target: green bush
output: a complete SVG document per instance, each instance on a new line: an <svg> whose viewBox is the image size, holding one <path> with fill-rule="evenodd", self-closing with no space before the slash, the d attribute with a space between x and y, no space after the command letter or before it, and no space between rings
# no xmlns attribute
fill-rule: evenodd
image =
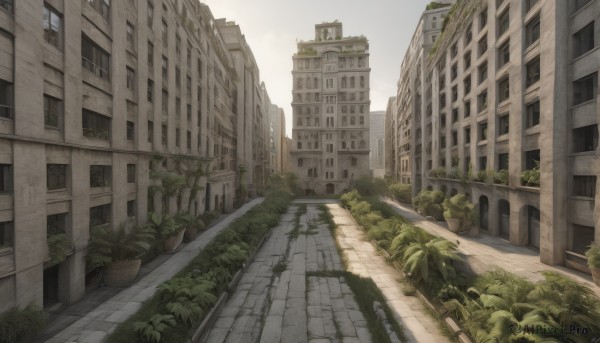
<svg viewBox="0 0 600 343"><path fill-rule="evenodd" d="M49 249L50 260L49 263L51 265L55 265L65 261L66 257L67 250L71 247L71 243L64 232L60 234L47 235L47 245Z"/></svg>
<svg viewBox="0 0 600 343"><path fill-rule="evenodd" d="M593 244L588 247L590 248L585 252L587 259L587 261L588 265L592 268L600 268L600 244Z"/></svg>
<svg viewBox="0 0 600 343"><path fill-rule="evenodd" d="M400 202L407 203L411 203L411 185L409 184L394 183L389 187L389 191L394 199Z"/></svg>
<svg viewBox="0 0 600 343"><path fill-rule="evenodd" d="M443 203L444 213L443 212L444 218L453 218L460 219L461 228L466 229L470 228L473 224L474 214L474 205L466 198L465 194L458 194L450 198L446 198Z"/></svg>
<svg viewBox="0 0 600 343"><path fill-rule="evenodd" d="M502 169L503 170L498 170L494 175L494 183L499 184L508 185L509 181L509 174L508 170Z"/></svg>
<svg viewBox="0 0 600 343"><path fill-rule="evenodd" d="M385 180L381 178L363 177L359 177L354 183L354 187L362 196L381 195L385 195L388 193L388 189L387 184Z"/></svg>
<svg viewBox="0 0 600 343"><path fill-rule="evenodd" d="M44 329L46 325L46 314L33 306L29 306L23 309L14 308L4 313L0 314L0 343L9 343L26 342L30 341Z"/></svg>
<svg viewBox="0 0 600 343"><path fill-rule="evenodd" d="M540 174L539 161L535 161L536 165L533 169L530 170L526 170L521 173L521 181L522 185L524 185L534 187L539 187L540 185Z"/></svg>
<svg viewBox="0 0 600 343"><path fill-rule="evenodd" d="M443 220L443 206L442 206L445 196L443 192L439 191L434 191L422 190L413 200L413 206L422 214L426 216L430 216L437 220Z"/></svg>

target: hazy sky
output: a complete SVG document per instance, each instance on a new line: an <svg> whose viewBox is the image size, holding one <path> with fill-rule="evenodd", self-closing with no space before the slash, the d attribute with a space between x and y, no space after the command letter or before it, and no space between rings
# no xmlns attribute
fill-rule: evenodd
<svg viewBox="0 0 600 343"><path fill-rule="evenodd" d="M296 40L314 40L314 24L336 20L343 23L344 36L366 35L370 43L371 89L371 111L385 110L388 98L395 95L401 62L421 14L429 0L257 0L200 0L209 5L215 18L225 18L239 24L253 52L259 67L261 80L265 82L271 101L284 109L286 116L286 132L291 138L292 64L292 56L296 49Z"/></svg>

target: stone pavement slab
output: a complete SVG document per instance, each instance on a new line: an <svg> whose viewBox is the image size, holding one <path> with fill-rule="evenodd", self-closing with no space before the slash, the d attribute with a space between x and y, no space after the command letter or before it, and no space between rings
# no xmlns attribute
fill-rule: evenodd
<svg viewBox="0 0 600 343"><path fill-rule="evenodd" d="M79 342L101 342L114 331L119 324L125 321L134 314L141 307L142 303L153 295L157 286L171 278L187 265L215 236L230 224L253 207L261 203L265 198L256 198L245 204L239 209L201 234L147 275L129 287L123 290L108 301L101 304L83 317L62 330L46 341L52 343Z"/></svg>

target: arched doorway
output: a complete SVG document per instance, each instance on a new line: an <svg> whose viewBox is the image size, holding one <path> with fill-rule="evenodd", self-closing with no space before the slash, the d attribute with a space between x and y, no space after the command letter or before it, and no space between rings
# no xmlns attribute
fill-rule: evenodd
<svg viewBox="0 0 600 343"><path fill-rule="evenodd" d="M501 199L498 204L498 215L499 233L501 237L508 239L510 238L510 205L507 200Z"/></svg>
<svg viewBox="0 0 600 343"><path fill-rule="evenodd" d="M527 245L536 249L539 250L540 246L540 211L536 208L532 206L527 206L527 219L528 237L528 241Z"/></svg>
<svg viewBox="0 0 600 343"><path fill-rule="evenodd" d="M334 184L330 183L326 184L326 194L334 194L335 192L335 188Z"/></svg>
<svg viewBox="0 0 600 343"><path fill-rule="evenodd" d="M483 230L488 231L489 227L488 223L489 213L489 206L488 199L486 196L482 196L479 198L480 218L480 229Z"/></svg>

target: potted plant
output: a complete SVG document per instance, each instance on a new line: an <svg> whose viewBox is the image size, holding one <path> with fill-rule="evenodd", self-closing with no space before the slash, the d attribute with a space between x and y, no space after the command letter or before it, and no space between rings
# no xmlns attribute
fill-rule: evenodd
<svg viewBox="0 0 600 343"><path fill-rule="evenodd" d="M149 215L150 220L148 224L150 228L154 230L158 233L160 237L164 239L164 248L166 252L171 252L178 248L182 241L185 232L185 228L175 221L173 218L166 214L159 214L154 212Z"/></svg>
<svg viewBox="0 0 600 343"><path fill-rule="evenodd" d="M178 225L182 226L185 230L184 236L187 241L193 240L197 235L200 230L204 229L205 226L203 221L199 218L195 216L188 212L181 212L176 215L175 220Z"/></svg>
<svg viewBox="0 0 600 343"><path fill-rule="evenodd" d="M598 286L600 286L600 244L591 244L585 254L587 258L587 262L592 274L593 282Z"/></svg>
<svg viewBox="0 0 600 343"><path fill-rule="evenodd" d="M94 269L98 267L104 267L104 278L105 284L109 286L120 287L126 286L134 280L138 273L141 263L140 256L150 248L149 242L154 239L154 232L147 227L137 225L130 227L123 223L118 230L113 230L107 226L93 227L91 230L90 241L88 245L88 253L86 257L86 261L90 269Z"/></svg>
<svg viewBox="0 0 600 343"><path fill-rule="evenodd" d="M436 220L443 220L443 206L442 206L445 196L444 192L438 191L434 191L422 190L413 200L413 205L417 210L420 213L425 216L434 218Z"/></svg>
<svg viewBox="0 0 600 343"><path fill-rule="evenodd" d="M445 199L443 204L444 210L443 214L451 232L458 233L462 229L469 227L472 223L472 214L474 207L467 199L464 194L458 194L450 198Z"/></svg>

